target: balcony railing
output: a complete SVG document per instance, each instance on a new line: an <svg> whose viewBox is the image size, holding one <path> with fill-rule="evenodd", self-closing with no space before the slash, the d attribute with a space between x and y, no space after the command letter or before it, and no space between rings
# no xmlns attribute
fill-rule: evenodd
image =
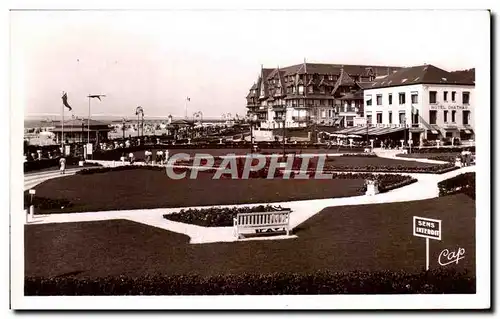
<svg viewBox="0 0 500 319"><path fill-rule="evenodd" d="M292 120L298 122L306 122L310 120L310 116L292 116Z"/></svg>

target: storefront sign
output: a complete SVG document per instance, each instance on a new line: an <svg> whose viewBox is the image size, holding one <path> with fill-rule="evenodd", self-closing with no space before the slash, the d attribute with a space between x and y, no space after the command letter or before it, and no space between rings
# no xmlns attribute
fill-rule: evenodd
<svg viewBox="0 0 500 319"><path fill-rule="evenodd" d="M439 105L430 105L429 108L431 110L469 110L470 108L470 106L458 105L443 105L437 104Z"/></svg>

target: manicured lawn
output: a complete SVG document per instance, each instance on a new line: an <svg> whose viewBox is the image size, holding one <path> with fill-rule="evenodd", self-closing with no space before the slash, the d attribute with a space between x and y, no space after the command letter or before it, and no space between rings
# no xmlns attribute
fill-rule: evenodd
<svg viewBox="0 0 500 319"><path fill-rule="evenodd" d="M36 187L37 196L53 199L62 199L69 200L74 206L54 211L40 211L40 213L86 212L106 210L119 210L148 208L235 204L257 203L354 196L362 194L361 189L364 183L363 179L304 180L292 179L288 180L278 179L258 179L238 180L226 179L212 180L213 173L200 173L195 180L189 179L173 180L168 177L164 171L155 171L139 168L134 170L116 171L87 175L74 175L46 181Z"/></svg>
<svg viewBox="0 0 500 319"><path fill-rule="evenodd" d="M226 274L288 272L305 273L317 270L346 271L365 270L373 271L384 270L404 270L410 272L419 272L425 265L425 239L412 236L412 219L414 215L442 220L442 241L430 240L430 268L450 267L475 273L475 201L464 195L460 194L433 199L411 202L327 208L298 227L294 232L298 235L296 239L191 245L187 236L124 220L115 220L92 222L25 225L25 276L57 276L70 275L78 277L96 277L122 275L141 276L152 274L198 274L204 276ZM456 250L460 247L465 249L465 258L448 266L440 266L437 259L443 249Z"/></svg>
<svg viewBox="0 0 500 319"><path fill-rule="evenodd" d="M420 153L402 154L398 154L397 157L414 158L419 158L432 159L446 161L454 162L456 157L461 155L460 154L459 152L445 152L441 153Z"/></svg>

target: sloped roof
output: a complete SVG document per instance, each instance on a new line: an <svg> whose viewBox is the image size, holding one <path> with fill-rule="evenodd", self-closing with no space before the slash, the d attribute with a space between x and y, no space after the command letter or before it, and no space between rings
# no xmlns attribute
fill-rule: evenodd
<svg viewBox="0 0 500 319"><path fill-rule="evenodd" d="M401 69L403 67L391 66L382 66L364 65L334 64L312 63L302 63L300 64L294 65L282 68L280 69L285 72L285 75L302 74L307 72L309 74L319 73L317 74L339 75L342 68L348 73L352 75L364 75L368 76L370 73L370 68L374 74L380 75L383 74L390 74L394 71Z"/></svg>
<svg viewBox="0 0 500 319"><path fill-rule="evenodd" d="M366 87L365 89L400 86L418 84L436 84L459 85L474 85L474 82L456 75L452 73L436 67L432 65L422 65L402 69L386 77L374 81L371 86Z"/></svg>
<svg viewBox="0 0 500 319"><path fill-rule="evenodd" d="M262 68L261 73L261 75L259 79L259 89L256 95L260 97L260 92L262 88L262 85L264 88L264 97L262 98L267 98L268 96L268 85L267 80L269 76L274 69L270 69Z"/></svg>
<svg viewBox="0 0 500 319"><path fill-rule="evenodd" d="M364 89L372 87L373 82L357 82L357 84L360 88Z"/></svg>
<svg viewBox="0 0 500 319"><path fill-rule="evenodd" d="M345 69L341 69L341 72L339 77L333 89L331 94L335 94L335 93L341 85L342 86L355 86L356 84L356 82L351 78L352 77L343 70Z"/></svg>
<svg viewBox="0 0 500 319"><path fill-rule="evenodd" d="M475 82L475 68L471 68L473 69L462 70L452 71L451 73L459 78L460 78L467 81Z"/></svg>

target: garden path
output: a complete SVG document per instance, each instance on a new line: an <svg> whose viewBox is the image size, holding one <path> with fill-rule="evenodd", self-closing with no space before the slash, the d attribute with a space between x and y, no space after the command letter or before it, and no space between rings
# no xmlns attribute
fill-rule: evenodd
<svg viewBox="0 0 500 319"><path fill-rule="evenodd" d="M419 180L417 182L391 191L373 196L357 196L351 197L284 202L235 205L218 205L214 207L254 206L266 204L279 205L292 209L290 220L290 225L292 229L297 227L311 217L327 207L370 204L411 201L428 199L438 197L438 189L437 184L441 181L466 172L472 172L476 170L475 166L464 167L444 174L407 174ZM39 224L91 221L114 219L125 219L175 232L184 234L190 237L190 243L194 244L201 243L226 242L236 241L232 227L205 227L166 220L163 215L184 209L193 208L206 208L215 206L205 206L201 207L187 207L109 211L78 213L42 215L37 215L27 222L31 224ZM49 179L61 176L58 171L25 175L25 190ZM262 238L253 238L247 240L266 240L292 238L297 236L274 236ZM391 158L396 156L394 152L375 150L378 156ZM66 175L74 174L78 169L69 170ZM407 160L421 161L422 159L411 158Z"/></svg>

